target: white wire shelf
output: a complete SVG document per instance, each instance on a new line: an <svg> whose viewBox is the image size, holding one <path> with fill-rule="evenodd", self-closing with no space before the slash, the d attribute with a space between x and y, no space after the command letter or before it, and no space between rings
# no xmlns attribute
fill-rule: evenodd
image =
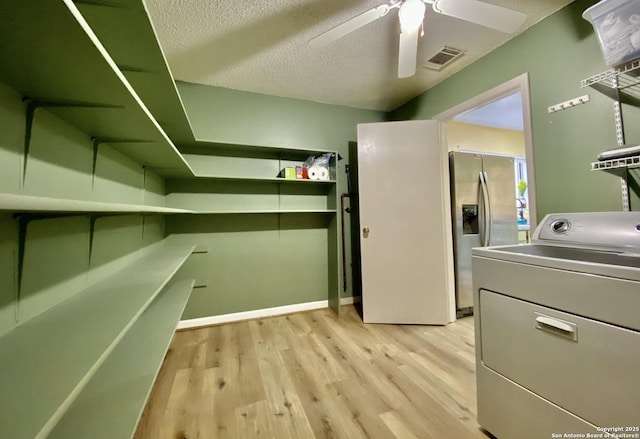
<svg viewBox="0 0 640 439"><path fill-rule="evenodd" d="M630 156L632 157L627 157L607 160L599 161L591 163L591 170L605 170L603 171L612 170L634 168L640 167L640 156Z"/></svg>
<svg viewBox="0 0 640 439"><path fill-rule="evenodd" d="M616 69L612 69L592 76L581 81L581 87L587 87L597 85L603 85L612 89L625 90L628 94L633 87L640 86L640 59L638 59L624 65ZM638 89L633 91L638 95L640 95L640 87ZM617 77L617 85L614 83Z"/></svg>

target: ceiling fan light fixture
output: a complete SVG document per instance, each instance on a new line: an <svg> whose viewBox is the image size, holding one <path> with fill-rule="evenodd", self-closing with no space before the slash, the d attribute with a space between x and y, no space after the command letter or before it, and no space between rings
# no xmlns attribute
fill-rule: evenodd
<svg viewBox="0 0 640 439"><path fill-rule="evenodd" d="M419 29L423 22L426 10L425 3L421 0L405 0L403 4L400 7L398 14L399 19L402 31L411 33Z"/></svg>

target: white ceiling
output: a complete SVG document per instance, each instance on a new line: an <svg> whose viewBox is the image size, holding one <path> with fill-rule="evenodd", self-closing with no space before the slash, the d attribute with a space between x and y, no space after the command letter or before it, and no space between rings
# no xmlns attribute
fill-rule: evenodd
<svg viewBox="0 0 640 439"><path fill-rule="evenodd" d="M520 92L518 92L508 95L494 101L457 115L453 120L470 124L499 128L518 131L524 131L524 126L522 104L522 96Z"/></svg>
<svg viewBox="0 0 640 439"><path fill-rule="evenodd" d="M397 79L398 25L397 10L392 10L388 15L321 49L307 48L307 41L350 18L385 2L375 0L146 0L148 10L175 79L233 89L361 108L388 111L396 108L516 36L506 34L471 23L439 14L428 8L425 23L425 36L420 39L417 74L411 78ZM483 0L527 13L528 17L519 33L560 9L573 0ZM464 50L465 54L439 73L419 66L445 45Z"/></svg>

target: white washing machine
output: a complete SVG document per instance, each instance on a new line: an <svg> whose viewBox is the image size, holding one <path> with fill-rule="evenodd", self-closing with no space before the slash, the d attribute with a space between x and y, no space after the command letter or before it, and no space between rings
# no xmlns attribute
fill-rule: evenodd
<svg viewBox="0 0 640 439"><path fill-rule="evenodd" d="M547 215L535 231L531 244L473 249L472 254L476 342L478 415L480 425L499 439L583 438L594 437L640 438L640 212L604 212L600 213L572 213Z"/></svg>

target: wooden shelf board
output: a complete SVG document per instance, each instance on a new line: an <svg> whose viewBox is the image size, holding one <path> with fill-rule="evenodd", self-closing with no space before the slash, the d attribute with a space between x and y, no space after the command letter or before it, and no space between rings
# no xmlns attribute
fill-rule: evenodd
<svg viewBox="0 0 640 439"><path fill-rule="evenodd" d="M334 208L334 210L329 209L325 210L311 209L301 209L297 210L240 210L218 211L191 211L190 214L202 215L235 214L296 214L305 213L332 214L337 212Z"/></svg>
<svg viewBox="0 0 640 439"><path fill-rule="evenodd" d="M118 66L123 69L123 73L147 107L164 130L174 142L194 142L193 133L175 83L142 0L109 0L106 5L97 3L76 4L84 17ZM113 24L118 22L118 31L114 33ZM117 4L121 7L112 7Z"/></svg>
<svg viewBox="0 0 640 439"><path fill-rule="evenodd" d="M238 153L256 153L265 156L270 156L278 158L302 159L303 160L310 155L319 155L333 151L299 148L276 147L265 145L253 145L222 143L197 138L195 143L189 144L181 144L179 149L189 152L208 151L211 153L233 154Z"/></svg>
<svg viewBox="0 0 640 439"><path fill-rule="evenodd" d="M153 154L145 156L144 165L155 168L160 175L165 175L165 171L186 176L193 174L189 166L153 117L107 52L71 0L44 2L36 0L4 0L2 4L3 18L0 22L0 59L16 61L0 63L0 80L30 99L41 102L52 112L78 128L89 136L139 140L157 144Z"/></svg>
<svg viewBox="0 0 640 439"><path fill-rule="evenodd" d="M322 185L329 184L336 184L336 180L321 180L299 179L290 179L275 177L270 178L266 177L258 177L228 176L214 175L196 174L196 177L200 179L222 180L231 181L250 181L271 183L290 184L318 184Z"/></svg>
<svg viewBox="0 0 640 439"><path fill-rule="evenodd" d="M191 211L183 209L155 206L112 203L53 198L14 194L0 193L0 211L27 212L85 212L90 213L94 212L105 213L160 213L164 214L181 213L190 213Z"/></svg>
<svg viewBox="0 0 640 439"><path fill-rule="evenodd" d="M118 343L193 251L194 246L164 246L151 254L15 328L0 339L0 388L3 396L0 400L0 438L23 438L44 437L51 430Z"/></svg>
<svg viewBox="0 0 640 439"><path fill-rule="evenodd" d="M162 292L151 304L120 342L102 365L47 438L52 439L87 438L96 439L128 439L132 437L181 315L194 285L194 280L181 280L176 282Z"/></svg>

